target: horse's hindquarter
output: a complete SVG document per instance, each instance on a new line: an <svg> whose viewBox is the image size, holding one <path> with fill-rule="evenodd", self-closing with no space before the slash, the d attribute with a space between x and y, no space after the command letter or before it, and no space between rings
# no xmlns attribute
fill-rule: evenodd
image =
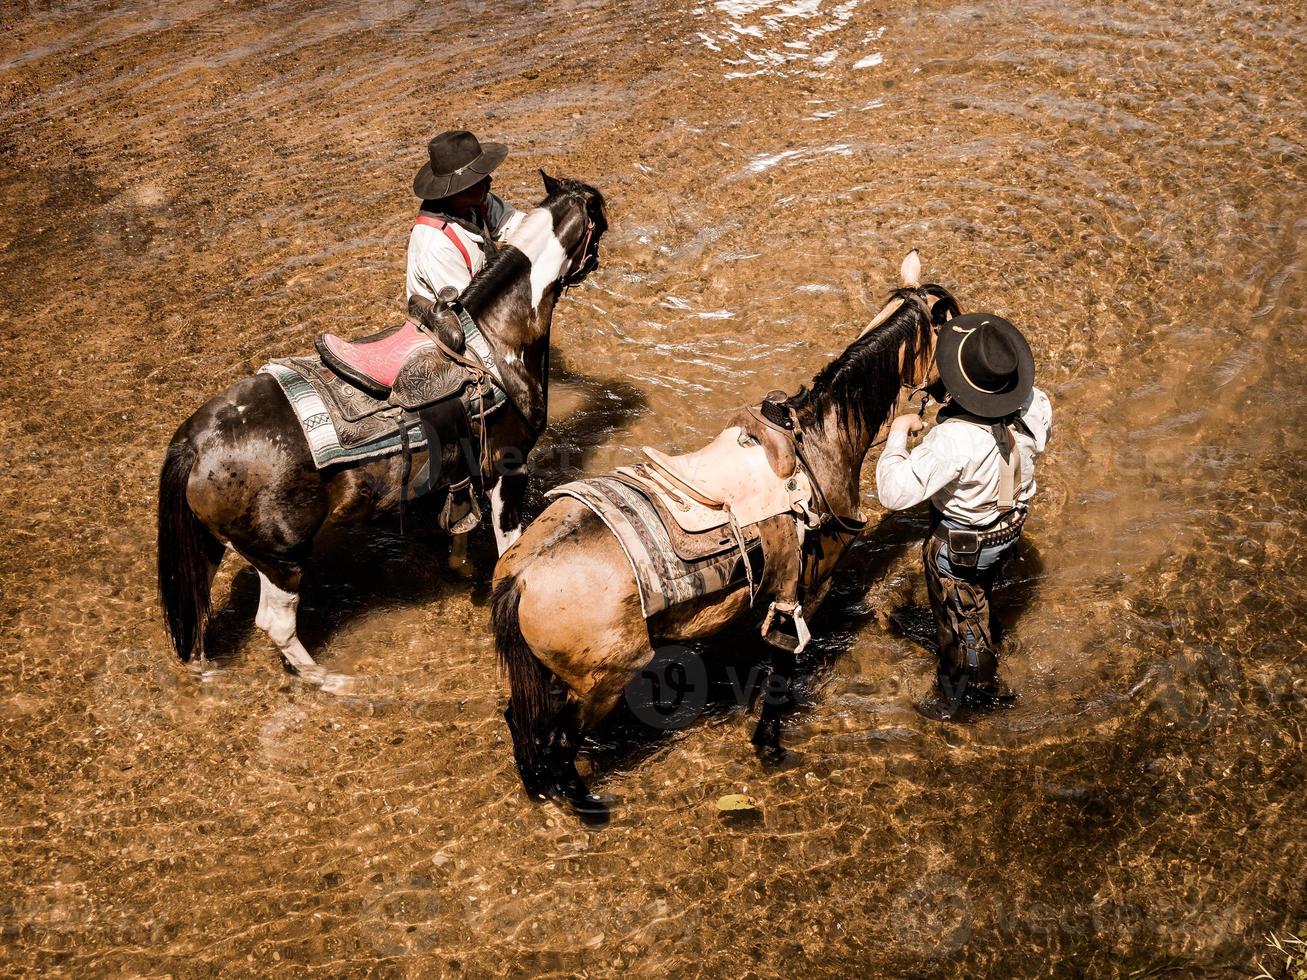
<svg viewBox="0 0 1307 980"><path fill-rule="evenodd" d="M222 393L210 399L178 430L173 442L191 442L196 456L187 486L187 499L194 514L222 541L248 536L261 514L273 506L297 514L285 530L292 537L299 525L320 524L326 518L327 498L304 437L288 402L274 379L264 374L238 380Z"/></svg>
<svg viewBox="0 0 1307 980"><path fill-rule="evenodd" d="M627 670L631 658L643 655L649 645L636 581L625 553L602 521L580 501L560 497L526 528L521 538L502 556L495 570L496 583L513 576L518 580L520 594L519 623L522 635L538 659L579 694L588 691L608 668Z"/></svg>
<svg viewBox="0 0 1307 980"><path fill-rule="evenodd" d="M749 609L747 586L742 586L682 604L658 614L645 624L638 587L630 562L610 530L587 506L570 497L556 499L525 531L521 539L502 556L495 572L496 583L515 576L520 590L519 623L524 638L539 659L579 694L588 690L610 669L623 677L651 654L650 637L668 640L702 639L717 633Z"/></svg>

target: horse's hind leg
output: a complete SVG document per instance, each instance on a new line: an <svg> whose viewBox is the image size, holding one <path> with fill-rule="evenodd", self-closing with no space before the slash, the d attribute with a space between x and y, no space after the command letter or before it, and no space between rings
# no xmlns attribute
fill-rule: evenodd
<svg viewBox="0 0 1307 980"><path fill-rule="evenodd" d="M628 684L656 655L641 622L641 629L624 644L620 653L610 649L610 654L617 654L591 687L578 694L573 691L551 723L547 749L547 763L553 790L567 801L578 815L587 820L604 820L608 814L608 801L591 792L576 768L576 761L584 732L595 727L612 712L624 695Z"/></svg>
<svg viewBox="0 0 1307 980"><path fill-rule="evenodd" d="M300 599L299 590L303 570L294 565L273 570L274 579L261 568L257 569L260 582L260 598L255 620L256 626L267 634L288 664L298 672L311 671L318 666L308 654L297 636L297 612Z"/></svg>
<svg viewBox="0 0 1307 980"><path fill-rule="evenodd" d="M269 567L266 572L261 563L256 563L260 584L260 598L255 622L257 627L265 632L279 651L284 661L298 676L327 690L336 691L348 681L344 676L328 671L315 662L305 649L297 634L297 612L300 599L299 590L302 578L302 567L289 563Z"/></svg>

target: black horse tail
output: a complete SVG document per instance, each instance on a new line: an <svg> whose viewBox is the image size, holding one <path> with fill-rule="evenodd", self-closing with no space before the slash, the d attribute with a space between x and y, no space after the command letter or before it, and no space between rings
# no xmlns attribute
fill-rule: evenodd
<svg viewBox="0 0 1307 980"><path fill-rule="evenodd" d="M191 510L186 494L188 480L198 454L192 443L187 441L173 441L167 450L159 481L157 564L158 590L167 630L175 650L183 662L188 662L202 648L203 632L211 610L210 569L221 557L223 546L201 523Z"/></svg>
<svg viewBox="0 0 1307 980"><path fill-rule="evenodd" d="M492 619L496 649L502 671L506 674L510 689L510 704L505 714L513 742L515 759L524 784L530 793L541 777L544 758L541 745L549 719L551 673L535 656L526 642L519 625L520 585L516 576L510 576L497 583L492 596Z"/></svg>

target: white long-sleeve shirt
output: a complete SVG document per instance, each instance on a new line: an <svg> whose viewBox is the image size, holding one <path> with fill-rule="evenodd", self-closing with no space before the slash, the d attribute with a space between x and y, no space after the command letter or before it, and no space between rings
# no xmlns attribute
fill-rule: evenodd
<svg viewBox="0 0 1307 980"><path fill-rule="evenodd" d="M449 284L461 293L484 265L486 258L483 237L458 224L449 223L448 228L456 235L466 251L470 264L442 229L423 224L415 224L410 234L407 257L407 296L418 295L434 301L440 289ZM492 194L486 197L486 209L492 233L497 240L501 240L515 230L525 216Z"/></svg>
<svg viewBox="0 0 1307 980"><path fill-rule="evenodd" d="M990 428L955 418L936 425L925 436L920 445L908 453L906 432L892 432L876 469L878 499L888 510L903 510L929 499L946 518L965 524L982 526L996 520L1001 466L999 448ZM1036 387L1020 415L1028 432L1020 426L1013 426L1021 460L1020 484L1015 493L1016 501L1027 502L1036 494L1035 460L1043 453L1052 430L1052 407L1046 394Z"/></svg>

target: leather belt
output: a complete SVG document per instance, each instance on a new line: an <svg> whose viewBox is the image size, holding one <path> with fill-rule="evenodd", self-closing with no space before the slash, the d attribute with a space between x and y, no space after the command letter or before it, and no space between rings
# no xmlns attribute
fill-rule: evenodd
<svg viewBox="0 0 1307 980"><path fill-rule="evenodd" d="M947 544L949 549L949 559L955 565L968 568L977 566L981 549L998 547L1018 540L1027 516L1027 510L1023 507L1018 507L994 527L983 530L961 529L950 528L941 523L937 524L932 531L933 536Z"/></svg>

